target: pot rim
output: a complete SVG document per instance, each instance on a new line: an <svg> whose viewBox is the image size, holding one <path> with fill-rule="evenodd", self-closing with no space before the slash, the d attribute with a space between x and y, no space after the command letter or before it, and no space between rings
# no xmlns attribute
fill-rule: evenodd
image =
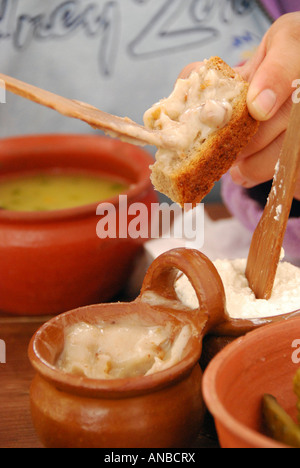
<svg viewBox="0 0 300 468"><path fill-rule="evenodd" d="M105 136L92 134L50 133L51 134L37 134L23 135L1 139L2 143L11 143L21 141L27 141L36 142L51 138L62 141L70 139L102 141L109 141L117 147L133 147L142 156L141 160L143 164L143 171L140 172L137 182L131 184L127 190L107 199L81 206L71 208L46 211L29 211L27 212L7 210L0 210L0 221L3 220L14 222L48 222L72 218L79 218L92 215L96 215L96 210L99 204L112 204L117 208L119 205L119 195L126 195L129 203L139 195L147 191L151 188L150 171L149 167L153 160L150 154L143 149L126 142L122 142L118 140ZM112 152L110 156L115 156Z"/></svg>
<svg viewBox="0 0 300 468"><path fill-rule="evenodd" d="M232 355L234 355L238 349L242 348L246 344L253 341L257 337L263 337L267 329L274 330L283 326L290 326L295 323L300 323L300 316L289 319L268 324L248 333L244 336L236 339L217 354L209 364L203 376L203 397L210 412L213 416L217 425L220 424L229 432L239 439L242 439L252 446L254 445L258 448L287 448L287 446L276 441L248 427L244 424L238 421L224 406L219 397L216 383L221 366L229 360L232 360Z"/></svg>
<svg viewBox="0 0 300 468"><path fill-rule="evenodd" d="M290 320L294 318L300 317L300 309L297 310L281 314L271 316L251 318L232 318L228 316L227 320L215 326L211 335L222 337L229 337L234 338L256 330L267 325L271 325L280 322Z"/></svg>
<svg viewBox="0 0 300 468"><path fill-rule="evenodd" d="M129 378L115 379L93 379L83 376L74 375L65 372L57 368L42 357L37 348L37 342L40 338L42 334L47 333L47 328L59 321L63 321L67 316L75 316L78 311L85 311L94 312L94 309L99 309L102 304L95 304L69 311L52 318L41 326L31 338L28 349L28 357L33 367L40 376L61 390L77 395L91 397L111 398L115 399L126 398L145 394L160 390L176 382L181 380L190 374L199 361L202 349L201 342L194 335L190 338L188 351L180 362L162 371L146 376L143 375ZM173 321L174 317L170 318L168 313L161 313ZM137 304L139 299L130 304ZM113 306L116 304L106 304L106 306ZM116 305L122 306L121 302ZM82 321L79 316L78 322ZM174 320L180 322L179 318Z"/></svg>

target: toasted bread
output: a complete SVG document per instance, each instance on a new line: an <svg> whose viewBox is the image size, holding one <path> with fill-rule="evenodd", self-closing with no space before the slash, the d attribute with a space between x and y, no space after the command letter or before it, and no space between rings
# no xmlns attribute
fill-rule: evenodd
<svg viewBox="0 0 300 468"><path fill-rule="evenodd" d="M243 148L247 145L258 129L259 123L250 116L247 105L247 94L249 86L238 73L217 57L213 57L205 62L201 69L198 107L199 111L208 100L210 96L217 96L219 100L210 100L217 105L223 106L225 101L222 96L222 91L228 85L227 95L231 95L232 91L237 94L228 101L231 109L229 120L224 126L213 125L208 135L204 138L200 121L196 136L186 148L180 148L174 152L160 149L157 153L155 164L151 167L152 171L151 177L153 184L158 191L167 195L170 199L184 207L185 204L192 204L193 208L199 202L210 192L214 185L230 168ZM151 128L163 130L161 117L163 107L174 103L174 96L171 95L168 99L162 100L150 109L145 117L145 125ZM172 118L174 107L171 106L168 118L170 133L173 122ZM174 132L180 133L180 124L174 121ZM188 93L185 82L180 84L186 88L184 92ZM210 76L216 77L211 81L206 78ZM181 95L176 92L175 101ZM213 74L207 74L210 70L214 70ZM223 86L217 91L218 84ZM193 120L193 125L197 124L197 120Z"/></svg>

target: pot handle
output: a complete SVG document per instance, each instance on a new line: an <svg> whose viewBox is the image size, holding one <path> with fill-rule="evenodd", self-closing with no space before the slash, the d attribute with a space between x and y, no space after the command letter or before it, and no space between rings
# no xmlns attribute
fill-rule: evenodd
<svg viewBox="0 0 300 468"><path fill-rule="evenodd" d="M218 272L212 262L202 253L195 249L177 248L164 253L155 259L149 268L144 279L139 300L140 300L158 308L169 308L173 315L177 315L181 313L187 314L187 309L190 318L194 323L201 334L205 333L226 320L226 303L224 286ZM189 309L182 303L178 297L174 287L179 271L186 275L195 291L200 307L194 310Z"/></svg>

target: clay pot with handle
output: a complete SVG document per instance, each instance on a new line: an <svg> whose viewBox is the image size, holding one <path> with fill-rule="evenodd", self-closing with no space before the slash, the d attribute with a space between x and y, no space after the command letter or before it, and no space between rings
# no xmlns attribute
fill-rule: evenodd
<svg viewBox="0 0 300 468"><path fill-rule="evenodd" d="M176 249L162 255L154 261L146 274L140 295L134 302L94 305L73 310L55 317L41 327L32 338L29 348L29 358L36 372L30 391L32 417L37 433L45 447L154 448L188 447L200 431L205 412L202 394L202 372L199 365L203 335L224 319L225 296L222 282L215 268L208 258L196 250ZM139 321L147 326L171 324L174 330L181 330L187 323L191 328L192 332L179 361L171 367L151 375L141 375L125 379L99 380L67 373L57 368L56 362L63 349L65 333L69 326L81 322L95 324L102 322L115 324L124 319ZM186 307L178 300L174 286L179 271L185 273L195 289L200 305L195 311Z"/></svg>

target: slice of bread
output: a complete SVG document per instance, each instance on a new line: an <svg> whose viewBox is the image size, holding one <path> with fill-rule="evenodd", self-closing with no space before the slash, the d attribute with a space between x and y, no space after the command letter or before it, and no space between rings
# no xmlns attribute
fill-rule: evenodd
<svg viewBox="0 0 300 468"><path fill-rule="evenodd" d="M186 149L179 146L178 151L159 150L156 155L156 161L152 168L152 182L156 190L167 195L170 199L184 207L184 204L192 204L193 208L199 202L210 192L214 185L230 168L243 148L247 145L258 129L259 123L250 116L247 106L247 94L249 85L241 76L218 57L213 57L209 60L205 61L201 71L201 83L199 91L199 100L197 109L200 111L204 104L210 100L207 96L218 97L213 102L222 105L226 102L226 93L231 96L229 100L230 114L229 120L223 127L217 124L213 125L207 136L207 126L205 137L201 129L201 123L199 119L199 131ZM180 123L177 116L174 120L174 104L182 105L178 100L182 99L182 93L177 91L168 98L159 102L145 114L145 125L153 129L165 130L177 137L180 143ZM166 127L161 123L167 121L161 119L162 110L169 106L169 113ZM190 92L186 87L187 83L180 80L186 94ZM225 99L221 96L224 88ZM195 89L192 96L195 102ZM213 74L209 74L209 70L214 70ZM232 90L236 95L232 98ZM185 131L189 131L189 127L186 127ZM219 90L215 89L220 85ZM214 79L210 80L211 75Z"/></svg>

